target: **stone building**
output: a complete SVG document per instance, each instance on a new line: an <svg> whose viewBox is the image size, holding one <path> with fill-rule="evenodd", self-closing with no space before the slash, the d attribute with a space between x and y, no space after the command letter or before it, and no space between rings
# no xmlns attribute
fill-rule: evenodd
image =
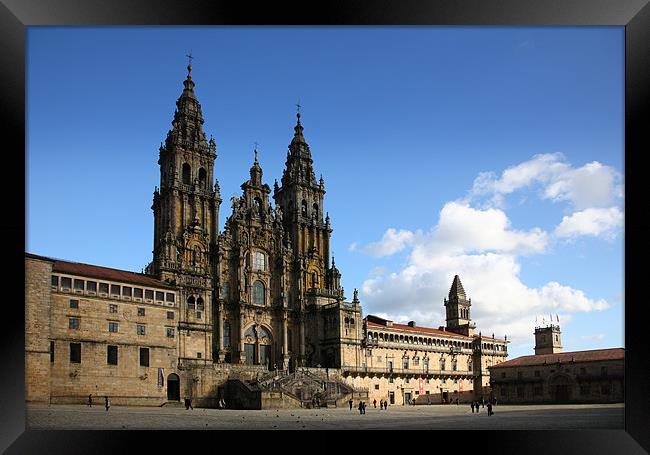
<svg viewBox="0 0 650 455"><path fill-rule="evenodd" d="M471 300L466 297L460 278L457 274L453 280L448 297L445 301L446 313L446 325L437 329L417 326L414 320L405 325L371 315L366 316L363 320L363 336L360 359L349 359L342 367L342 375L354 385L368 388L371 399L387 399L390 404L407 404L416 399L416 404L449 403L458 399L463 402L489 395L489 367L504 361L507 355L507 340L474 333L475 325L471 321L470 312Z"/></svg>
<svg viewBox="0 0 650 455"><path fill-rule="evenodd" d="M624 401L624 348L617 348L567 352L562 352L560 326L552 323L543 327L535 327L535 355L519 357L490 367L491 383L494 396L501 403L607 403Z"/></svg>
<svg viewBox="0 0 650 455"><path fill-rule="evenodd" d="M345 300L340 273L330 255L331 220L325 209L325 181L317 180L299 111L280 184L275 180L273 190L265 183L256 146L249 178L241 184L241 196L233 198L223 231L219 232L220 187L215 177L217 150L214 138L207 139L190 66L166 137L159 149L160 186L154 189L152 207L154 218L153 259L142 274L26 253L26 389L28 401L75 402L86 400L89 394L112 396L114 404L162 404L192 396L197 405L215 406L222 397L241 407L298 406L321 399L333 405L351 397L387 399L396 404L424 394L436 394L436 402L451 398L452 392L482 393L489 384L487 368L506 357L506 341L475 334L470 317L471 304L457 275L446 300L447 324L437 330L397 324L370 315L364 319L356 289L352 301Z"/></svg>

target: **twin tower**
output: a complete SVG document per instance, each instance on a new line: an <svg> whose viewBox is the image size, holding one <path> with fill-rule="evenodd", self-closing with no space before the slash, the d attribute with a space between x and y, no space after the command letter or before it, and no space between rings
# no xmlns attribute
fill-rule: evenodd
<svg viewBox="0 0 650 455"><path fill-rule="evenodd" d="M318 327L327 322L314 313L326 306L343 301L343 290L340 285L340 273L329 258L331 229L329 215L324 216L323 204L325 192L323 179L316 181L310 149L304 137L299 112L280 185L276 181L273 190L264 183L256 149L249 179L241 185L242 196L232 198L232 212L226 220L223 232L219 233L220 188L214 177L217 152L214 139L205 136L201 106L195 94L190 64L183 91L177 101L171 128L159 149L160 187L155 189L153 198L154 226L153 260L147 267L146 273L178 287L181 312L179 324L179 361L252 364L282 367L310 365L334 366L341 361L336 348L328 350L327 332ZM268 201L272 190L275 208Z"/></svg>

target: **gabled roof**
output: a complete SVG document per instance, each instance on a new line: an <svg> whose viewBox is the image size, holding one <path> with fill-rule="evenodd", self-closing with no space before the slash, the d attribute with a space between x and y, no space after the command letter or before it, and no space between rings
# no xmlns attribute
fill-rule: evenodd
<svg viewBox="0 0 650 455"><path fill-rule="evenodd" d="M171 289L175 288L169 284L147 275L128 271L87 264L68 261L26 253L26 257L30 257L38 259L51 261L53 264L53 272L109 280L122 282L144 286Z"/></svg>
<svg viewBox="0 0 650 455"><path fill-rule="evenodd" d="M623 360L625 356L624 348L610 348L606 349L567 352L551 354L544 354L523 356L503 362L489 368L501 368L563 363L599 361L610 360Z"/></svg>

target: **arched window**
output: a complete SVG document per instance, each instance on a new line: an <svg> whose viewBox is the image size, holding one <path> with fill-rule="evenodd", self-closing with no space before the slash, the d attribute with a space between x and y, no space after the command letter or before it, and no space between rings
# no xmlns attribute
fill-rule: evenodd
<svg viewBox="0 0 650 455"><path fill-rule="evenodd" d="M305 215L307 214L307 204L306 200L302 200L301 209L302 214Z"/></svg>
<svg viewBox="0 0 650 455"><path fill-rule="evenodd" d="M191 169L189 164L188 163L184 163L182 167L182 182L185 184L190 184L191 182Z"/></svg>
<svg viewBox="0 0 650 455"><path fill-rule="evenodd" d="M455 358L452 362L452 370L455 371L457 370L457 361Z"/></svg>
<svg viewBox="0 0 650 455"><path fill-rule="evenodd" d="M260 281L256 281L253 285L253 304L262 305L264 305L265 301L265 289L264 284Z"/></svg>
<svg viewBox="0 0 650 455"><path fill-rule="evenodd" d="M313 204L313 213L317 215L318 215L319 211L318 210L318 204Z"/></svg>
<svg viewBox="0 0 650 455"><path fill-rule="evenodd" d="M468 359L468 363L467 367L468 371L472 371L472 359L470 359L472 358Z"/></svg>
<svg viewBox="0 0 650 455"><path fill-rule="evenodd" d="M199 185L202 188L206 188L207 174L206 170L204 168L200 168L198 173Z"/></svg>
<svg viewBox="0 0 650 455"><path fill-rule="evenodd" d="M227 300L229 297L229 285L228 283L224 283L222 286L222 298Z"/></svg>
<svg viewBox="0 0 650 455"><path fill-rule="evenodd" d="M253 252L253 270L259 271L263 271L265 268L265 257L264 253L258 251L254 251L256 252Z"/></svg>
<svg viewBox="0 0 650 455"><path fill-rule="evenodd" d="M194 310L195 308L195 300L194 296L190 296L187 300L187 308L190 310Z"/></svg>
<svg viewBox="0 0 650 455"><path fill-rule="evenodd" d="M442 358L440 360L440 370L443 371L445 370L445 360L446 359Z"/></svg>
<svg viewBox="0 0 650 455"><path fill-rule="evenodd" d="M196 309L199 311L204 311L204 302L202 298L203 297L198 297L196 301Z"/></svg>
<svg viewBox="0 0 650 455"><path fill-rule="evenodd" d="M263 213L262 208L262 202L260 198L258 197L256 197L253 202L254 202L254 206L255 206L258 213L261 214Z"/></svg>
<svg viewBox="0 0 650 455"><path fill-rule="evenodd" d="M318 283L317 274L314 272L312 272L312 286L313 288L317 288L318 287Z"/></svg>

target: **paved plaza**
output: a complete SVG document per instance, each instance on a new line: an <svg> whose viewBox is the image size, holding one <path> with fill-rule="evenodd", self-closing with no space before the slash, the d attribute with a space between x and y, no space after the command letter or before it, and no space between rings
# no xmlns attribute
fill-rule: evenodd
<svg viewBox="0 0 650 455"><path fill-rule="evenodd" d="M365 415L360 415L358 410L345 408L274 410L235 410L201 409L187 410L183 407L125 407L113 406L107 412L102 405L90 408L82 405L27 405L26 414L28 429L108 429L169 429L244 430L248 429L333 430L353 430L408 429L420 430L441 429L477 429L481 430L536 429L624 429L624 404L596 405L501 405L494 407L494 415L488 417L486 408L481 408L478 414L472 413L469 405L391 406L387 411L369 406Z"/></svg>

